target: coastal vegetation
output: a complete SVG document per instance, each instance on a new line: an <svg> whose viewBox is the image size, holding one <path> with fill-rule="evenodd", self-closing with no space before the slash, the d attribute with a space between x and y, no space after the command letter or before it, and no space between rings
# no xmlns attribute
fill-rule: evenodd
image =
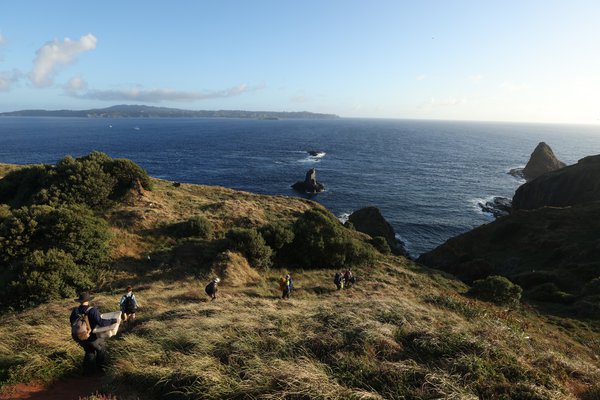
<svg viewBox="0 0 600 400"><path fill-rule="evenodd" d="M3 248L2 271L18 274L1 284L23 294L22 301L3 300L3 322L0 326L0 382L2 393L10 393L16 383L40 382L48 384L78 374L82 351L70 338L67 320L75 290L90 289L96 294L95 304L104 312L114 310L125 287L132 283L142 306L135 321L108 342L109 360L99 398L236 399L432 399L436 398L559 399L597 399L600 392L600 327L597 320L569 315L558 317L519 299L519 288L502 278L489 278L470 286L448 274L390 253L387 238L370 236L342 225L335 216L318 204L307 199L259 195L222 188L176 183L150 178L134 164L121 163L125 168L108 168L116 161L105 155L95 154L65 161L60 174L55 166L7 168L0 184L0 239L11 245ZM336 270L351 269L359 279L353 287L337 291L332 281ZM290 272L296 284L290 300L281 300L278 279ZM215 276L222 277L218 300L210 302L203 293L204 285ZM590 302L600 285L595 278L583 286ZM474 270L494 264L492 259L472 260ZM101 190L90 191L87 181L92 179ZM502 236L521 230L508 227Z"/></svg>

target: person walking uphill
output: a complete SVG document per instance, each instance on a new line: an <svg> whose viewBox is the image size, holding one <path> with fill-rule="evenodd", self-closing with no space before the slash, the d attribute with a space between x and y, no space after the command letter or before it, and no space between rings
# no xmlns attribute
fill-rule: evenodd
<svg viewBox="0 0 600 400"><path fill-rule="evenodd" d="M129 321L132 322L135 318L135 314L138 308L139 308L139 304L132 291L132 286L127 286L127 293L122 296L119 303L120 308L122 315L122 320L125 322Z"/></svg>
<svg viewBox="0 0 600 400"><path fill-rule="evenodd" d="M205 291L207 295L211 297L211 301L215 300L218 289L218 284L221 280L217 277L216 277L205 287Z"/></svg>
<svg viewBox="0 0 600 400"><path fill-rule="evenodd" d="M79 306L74 308L70 316L70 320L72 332L72 337L84 350L83 369L85 375L91 375L95 372L94 359L97 368L101 369L105 360L105 351L103 347L103 341L99 340L93 330L98 326L102 327L111 325L117 322L117 319L102 319L100 313L97 308L90 305L90 301L93 299L88 292L83 292L78 298L74 300L80 304Z"/></svg>
<svg viewBox="0 0 600 400"><path fill-rule="evenodd" d="M290 297L291 291L293 287L293 281L290 274L287 274L285 277L281 278L280 285L280 290L282 290L282 299L286 299L285 298L289 299Z"/></svg>

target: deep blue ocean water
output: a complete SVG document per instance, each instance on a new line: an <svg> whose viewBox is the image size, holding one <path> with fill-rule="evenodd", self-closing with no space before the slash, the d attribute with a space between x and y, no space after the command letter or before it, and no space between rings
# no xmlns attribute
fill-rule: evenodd
<svg viewBox="0 0 600 400"><path fill-rule="evenodd" d="M414 256L427 251L453 236L490 221L492 217L480 212L477 202L495 196L511 197L521 182L506 173L509 169L524 165L538 142L544 141L550 145L559 159L571 165L584 156L600 153L600 126L593 126L357 119L318 120L165 119L12 118L4 117L0 119L0 163L53 163L68 154L78 157L97 149L114 157L129 158L140 164L153 176L176 181L224 186L258 193L298 196L289 186L303 177L309 168L316 167L318 180L325 184L326 191L313 197L340 217L364 206L374 205L380 208ZM317 150L327 153L322 157L310 157L306 150Z"/></svg>

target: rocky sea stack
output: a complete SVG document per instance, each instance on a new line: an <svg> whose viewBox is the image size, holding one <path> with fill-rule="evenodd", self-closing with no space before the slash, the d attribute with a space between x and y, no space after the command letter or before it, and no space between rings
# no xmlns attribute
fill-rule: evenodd
<svg viewBox="0 0 600 400"><path fill-rule="evenodd" d="M321 192L325 189L324 185L316 180L316 172L315 168L311 168L306 174L304 181L299 181L292 185L292 188L297 191L302 193L306 193L315 194Z"/></svg>
<svg viewBox="0 0 600 400"><path fill-rule="evenodd" d="M551 172L566 166L566 164L558 160L550 147L544 142L540 142L532 153L528 162L522 172L524 178L529 181L534 179L548 172Z"/></svg>
<svg viewBox="0 0 600 400"><path fill-rule="evenodd" d="M378 208L372 206L368 207L362 208L350 214L348 221L353 225L356 230L367 234L373 238L378 237L383 237L386 241L394 254L407 256L409 254L406 251L402 242L396 239L394 229L383 216Z"/></svg>

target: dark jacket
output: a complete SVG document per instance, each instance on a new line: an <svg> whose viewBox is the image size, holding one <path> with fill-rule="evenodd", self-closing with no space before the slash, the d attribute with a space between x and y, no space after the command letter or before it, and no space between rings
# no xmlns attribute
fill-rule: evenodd
<svg viewBox="0 0 600 400"><path fill-rule="evenodd" d="M101 319L100 313L96 307L80 305L80 306L73 309L70 316L70 320L71 326L77 319L79 314L83 314L89 307L88 317L89 323L92 331L98 326L102 327L111 325L117 322L117 319ZM92 333L86 342L92 342L97 339L96 334Z"/></svg>

